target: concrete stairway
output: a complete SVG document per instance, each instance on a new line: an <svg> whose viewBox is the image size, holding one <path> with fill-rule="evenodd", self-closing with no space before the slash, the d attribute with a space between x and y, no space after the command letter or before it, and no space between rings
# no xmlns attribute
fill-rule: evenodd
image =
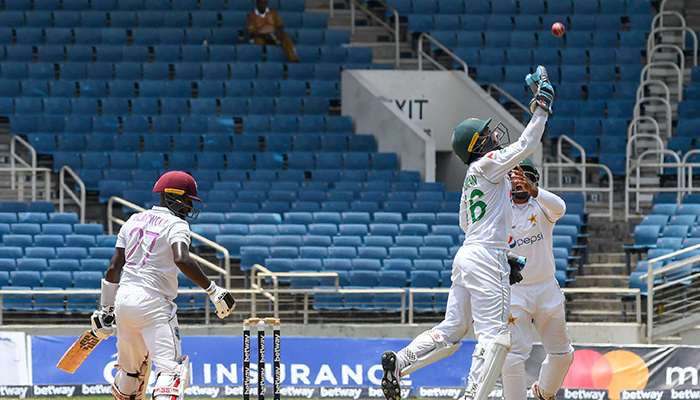
<svg viewBox="0 0 700 400"><path fill-rule="evenodd" d="M355 29L351 36L351 45L355 47L371 47L373 51L373 63L378 64L391 65L395 64L396 47L392 33L374 21L363 12L356 8L355 15ZM339 0L334 2L333 16L330 15L329 0L306 0L306 12L328 13L329 29L344 29L351 30L352 22L351 17L350 4L348 0ZM401 23L400 28L400 43L399 50L401 54L400 69L413 70L417 68L417 61L411 46L411 42L406 32L407 23ZM376 15L383 19L384 8L370 10Z"/></svg>

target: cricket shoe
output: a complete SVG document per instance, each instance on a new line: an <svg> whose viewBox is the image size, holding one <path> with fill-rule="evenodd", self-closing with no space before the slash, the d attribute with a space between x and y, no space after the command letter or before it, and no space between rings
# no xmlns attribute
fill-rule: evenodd
<svg viewBox="0 0 700 400"><path fill-rule="evenodd" d="M401 400L400 372L397 367L397 354L392 351L385 351L382 356L382 362L383 374L381 384L382 390L386 399L389 400Z"/></svg>
<svg viewBox="0 0 700 400"><path fill-rule="evenodd" d="M535 381L532 386L533 395L534 395L536 399L541 400L557 400L556 396L554 395L550 397L545 397L541 394L539 390L538 381Z"/></svg>

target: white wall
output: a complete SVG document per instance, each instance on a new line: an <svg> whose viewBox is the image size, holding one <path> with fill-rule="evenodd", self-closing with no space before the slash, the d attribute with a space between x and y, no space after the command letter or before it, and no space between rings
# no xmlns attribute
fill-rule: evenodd
<svg viewBox="0 0 700 400"><path fill-rule="evenodd" d="M492 119L491 129L500 121L509 129L511 143L519 138L524 126L470 78L461 71L407 71L385 70L352 70L342 72L342 114L352 116L355 122L355 132L375 134L380 151L398 152L402 169L424 171L431 160L421 150L428 137L434 139L434 151L451 152L451 136L454 128L466 118ZM452 162L441 155L437 168L439 180L445 182L449 190L461 190L465 169L464 164ZM538 165L542 157L541 145L531 157ZM435 176L435 169L422 177Z"/></svg>
<svg viewBox="0 0 700 400"><path fill-rule="evenodd" d="M435 181L435 143L432 137L421 130L419 126L391 104L375 85L366 79L364 72L382 72L374 71L347 70L342 72L342 115L353 116L355 133L370 133L376 136L378 144L378 152L394 152L398 154L400 169L420 171L423 181L431 182Z"/></svg>

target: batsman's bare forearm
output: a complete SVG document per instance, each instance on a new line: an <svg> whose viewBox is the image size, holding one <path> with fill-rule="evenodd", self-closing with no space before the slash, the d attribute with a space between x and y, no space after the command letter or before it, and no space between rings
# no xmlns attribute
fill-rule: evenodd
<svg viewBox="0 0 700 400"><path fill-rule="evenodd" d="M173 253L174 262L181 271L191 280L200 287L205 290L211 285L211 280L206 276L197 262L190 257L188 245L183 242L177 242L171 246Z"/></svg>
<svg viewBox="0 0 700 400"><path fill-rule="evenodd" d="M112 283L119 283L122 270L125 263L125 255L124 248L117 247L111 259L107 270L105 274L105 280Z"/></svg>

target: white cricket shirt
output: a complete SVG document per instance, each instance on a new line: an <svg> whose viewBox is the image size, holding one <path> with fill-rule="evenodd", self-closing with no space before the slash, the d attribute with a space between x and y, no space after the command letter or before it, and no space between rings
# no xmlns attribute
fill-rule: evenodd
<svg viewBox="0 0 700 400"><path fill-rule="evenodd" d="M518 140L501 150L494 150L469 165L464 183L460 205L460 226L466 235L463 245L476 244L496 249L508 249L508 244L512 222L512 210L510 204L510 197L511 185L509 174L511 170L533 152L539 143L548 117L542 110L538 108Z"/></svg>
<svg viewBox="0 0 700 400"><path fill-rule="evenodd" d="M512 252L518 255L527 257L527 261L522 273L523 279L518 285L532 284L544 282L553 278L556 270L553 253L553 231L556 221L562 217L566 210L565 202L558 196L540 187L537 199L531 197L525 204L515 204L511 199L513 214L513 222L509 244Z"/></svg>
<svg viewBox="0 0 700 400"><path fill-rule="evenodd" d="M180 269L175 265L171 245L177 242L183 242L190 246L190 231L188 223L178 217L167 208L155 206L151 209L132 215L119 231L117 239L116 247L124 248L126 260L119 284L121 288L138 289L153 294L161 295L169 299L174 299L177 295L177 276Z"/></svg>

